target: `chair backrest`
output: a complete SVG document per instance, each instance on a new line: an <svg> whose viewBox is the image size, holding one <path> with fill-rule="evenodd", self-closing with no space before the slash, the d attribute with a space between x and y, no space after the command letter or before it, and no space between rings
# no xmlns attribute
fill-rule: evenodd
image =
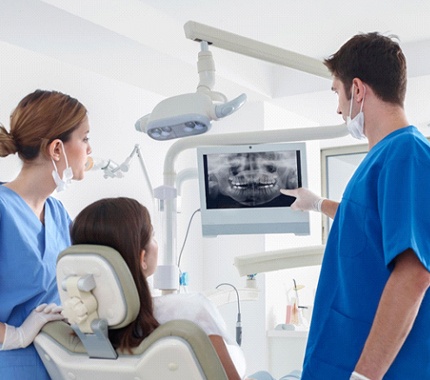
<svg viewBox="0 0 430 380"><path fill-rule="evenodd" d="M130 353L117 350L112 346L108 338L108 330L126 326L136 318L140 306L136 287L128 267L118 252L109 247L93 245L76 245L70 247L61 253L57 261L57 280L61 301L70 324L60 321L48 323L36 338L35 346L52 379L86 379L90 380L105 379L211 379L228 379L208 336L196 325L189 321L173 321L160 326Z"/></svg>

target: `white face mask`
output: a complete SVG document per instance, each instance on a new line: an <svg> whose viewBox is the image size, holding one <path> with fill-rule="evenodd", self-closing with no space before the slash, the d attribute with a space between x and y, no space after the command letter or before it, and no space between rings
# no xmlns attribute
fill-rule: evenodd
<svg viewBox="0 0 430 380"><path fill-rule="evenodd" d="M68 187L71 183L71 181L73 177L73 172L71 167L69 167L68 162L63 143L61 142L63 149L64 154L66 163L66 168L63 172L63 174L62 179L60 176L58 172L58 170L54 160L52 158L52 162L54 166L54 170L52 171L52 175L56 185L57 185L56 190L58 192L62 191L68 188Z"/></svg>
<svg viewBox="0 0 430 380"><path fill-rule="evenodd" d="M364 85L363 87L364 89L364 93L360 109L360 112L351 120L352 109L353 101L353 95L354 85L352 85L351 95L350 112L346 122L349 132L354 138L361 140L367 138L364 134L364 115L362 111L364 103L365 89Z"/></svg>

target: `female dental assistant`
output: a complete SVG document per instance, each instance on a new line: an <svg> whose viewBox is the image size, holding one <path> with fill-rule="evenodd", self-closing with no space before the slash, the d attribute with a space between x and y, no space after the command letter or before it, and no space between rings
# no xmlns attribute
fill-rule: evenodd
<svg viewBox="0 0 430 380"><path fill-rule="evenodd" d="M86 160L91 151L88 141L89 126L86 108L77 100L60 92L37 90L22 99L10 116L10 132L0 125L0 156L5 157L16 152L22 161L22 169L13 181L0 185L0 378L9 379L50 379L32 343L38 332L47 321L61 319L55 276L56 259L59 252L70 245L69 229L71 220L62 203L51 196L54 190L60 191L66 189L72 179L79 180L83 179Z"/></svg>

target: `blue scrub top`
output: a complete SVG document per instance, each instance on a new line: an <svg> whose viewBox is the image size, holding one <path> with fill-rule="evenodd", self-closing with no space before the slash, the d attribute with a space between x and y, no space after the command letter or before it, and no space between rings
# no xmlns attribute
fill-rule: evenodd
<svg viewBox="0 0 430 380"><path fill-rule="evenodd" d="M49 196L45 204L45 222L44 226L27 204L18 194L4 186L0 186L0 321L14 326L20 326L34 308L43 303L60 303L56 283L56 260L59 253L71 244L70 237L70 226L71 220L61 201ZM0 351L0 378L9 379L49 379L42 363L35 349L33 344L24 349L5 351Z"/></svg>
<svg viewBox="0 0 430 380"><path fill-rule="evenodd" d="M334 220L324 255L304 363L302 380L319 379L348 380L359 358L371 327L381 295L392 269L393 259L408 248L412 248L423 265L430 271L430 144L415 127L410 126L392 133L372 148L354 174L345 191ZM384 379L430 379L430 335L428 326L430 319L430 295L426 294L412 329L404 344Z"/></svg>

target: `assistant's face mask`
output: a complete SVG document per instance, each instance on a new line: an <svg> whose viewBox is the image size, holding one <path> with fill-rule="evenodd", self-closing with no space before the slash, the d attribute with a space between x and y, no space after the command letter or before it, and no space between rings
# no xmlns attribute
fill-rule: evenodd
<svg viewBox="0 0 430 380"><path fill-rule="evenodd" d="M54 166L54 170L52 171L52 175L56 185L57 185L56 190L58 192L63 191L68 188L71 183L71 181L73 177L73 172L71 167L69 167L68 162L67 155L66 155L63 143L61 142L63 149L62 148L64 155L66 164L66 168L63 172L63 174L61 178L59 174L57 167L54 160L52 159L51 159Z"/></svg>
<svg viewBox="0 0 430 380"><path fill-rule="evenodd" d="M351 136L357 139L361 140L367 138L364 134L364 115L362 111L364 103L365 91L365 87L363 86L364 90L364 94L360 108L360 112L351 120L352 109L353 101L353 97L354 85L352 85L351 96L350 106L350 110L349 115L346 122L349 132Z"/></svg>

